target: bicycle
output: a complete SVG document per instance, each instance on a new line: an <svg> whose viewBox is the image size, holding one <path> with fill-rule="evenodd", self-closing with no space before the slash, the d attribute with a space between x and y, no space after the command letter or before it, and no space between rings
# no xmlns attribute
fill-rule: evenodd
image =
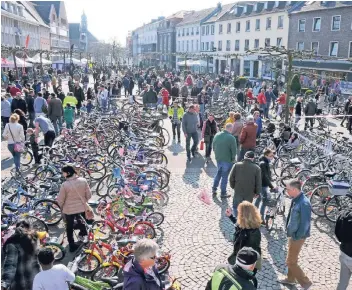
<svg viewBox="0 0 352 290"><path fill-rule="evenodd" d="M270 198L266 203L265 224L266 228L269 232L272 230L275 223L276 216L279 214L280 215L284 215L285 213L285 200L284 189L280 187L279 187L277 191L273 193L275 193L274 198Z"/></svg>

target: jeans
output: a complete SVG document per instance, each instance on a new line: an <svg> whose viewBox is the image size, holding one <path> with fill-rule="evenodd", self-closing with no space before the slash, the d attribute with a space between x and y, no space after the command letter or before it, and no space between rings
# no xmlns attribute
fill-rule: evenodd
<svg viewBox="0 0 352 290"><path fill-rule="evenodd" d="M298 258L303 245L305 241L304 239L298 240L293 240L292 238L288 238L288 246L286 262L288 269L288 271L287 280L293 282L297 280L300 285L304 287L305 286L309 285L311 283L309 279L305 274L298 264Z"/></svg>
<svg viewBox="0 0 352 290"><path fill-rule="evenodd" d="M66 128L69 129L73 129L73 122L66 122Z"/></svg>
<svg viewBox="0 0 352 290"><path fill-rule="evenodd" d="M235 193L235 195L233 201L233 216L237 218L238 214L238 207L241 202L245 200L243 197L237 197Z"/></svg>
<svg viewBox="0 0 352 290"><path fill-rule="evenodd" d="M52 147L52 145L54 141L56 136L54 131L48 131L48 132L44 134L44 142L45 146Z"/></svg>
<svg viewBox="0 0 352 290"><path fill-rule="evenodd" d="M39 151L39 147L37 143L36 142L32 142L34 143L31 143L31 148L32 150L35 163L38 164L40 163Z"/></svg>
<svg viewBox="0 0 352 290"><path fill-rule="evenodd" d="M263 111L263 114L266 118L266 113L267 105L265 104L259 104L259 108Z"/></svg>
<svg viewBox="0 0 352 290"><path fill-rule="evenodd" d="M240 152L238 156L238 162L242 161L244 158L245 153L248 151L254 151L254 148L247 148L249 149L244 148L241 146Z"/></svg>
<svg viewBox="0 0 352 290"><path fill-rule="evenodd" d="M221 161L217 163L217 173L214 179L213 187L212 188L213 192L216 192L218 186L219 186L220 181L221 179L221 183L220 187L221 191L221 196L225 196L226 194L226 190L228 181L228 177L231 169L232 169L233 163L231 162L227 162Z"/></svg>
<svg viewBox="0 0 352 290"><path fill-rule="evenodd" d="M125 98L127 96L129 92L129 88L125 87L124 86L124 90Z"/></svg>
<svg viewBox="0 0 352 290"><path fill-rule="evenodd" d="M295 115L295 124L297 127L297 123L300 121L301 117L300 115Z"/></svg>
<svg viewBox="0 0 352 290"><path fill-rule="evenodd" d="M199 105L200 111L200 112L202 120L204 119L205 105L206 104L201 104Z"/></svg>
<svg viewBox="0 0 352 290"><path fill-rule="evenodd" d="M19 171L20 167L20 161L21 153L19 152L15 152L14 149L15 144L8 144L8 149L12 155L14 159L14 163L15 165L16 171Z"/></svg>
<svg viewBox="0 0 352 290"><path fill-rule="evenodd" d="M83 223L81 219L86 217L84 212L81 213L68 215L65 215L66 223L66 228L67 238L69 245L73 245L74 243L73 233L74 229L78 229L80 230L79 235L82 236L86 236L87 234L86 226ZM76 218L77 223L75 226L74 222Z"/></svg>
<svg viewBox="0 0 352 290"><path fill-rule="evenodd" d="M309 118L306 117L305 120L305 129L307 129L310 122L310 127L313 128L314 120L315 119L310 117L312 116L308 116Z"/></svg>
<svg viewBox="0 0 352 290"><path fill-rule="evenodd" d="M279 104L278 106L277 115L280 116L282 112L283 106L284 105Z"/></svg>
<svg viewBox="0 0 352 290"><path fill-rule="evenodd" d="M53 124L56 136L59 136L62 128L62 117L58 117L54 116L56 117L51 117L51 120Z"/></svg>
<svg viewBox="0 0 352 290"><path fill-rule="evenodd" d="M212 144L214 137L215 136L210 136L210 142L205 143L205 157L210 157L212 148Z"/></svg>
<svg viewBox="0 0 352 290"><path fill-rule="evenodd" d="M264 217L266 205L267 200L270 199L270 194L269 187L262 187L262 191L260 196L257 198L254 204L258 209L261 202L260 213L263 221L265 220Z"/></svg>
<svg viewBox="0 0 352 290"><path fill-rule="evenodd" d="M35 112L30 112L28 113L29 115L29 126L30 128L34 128L35 127L34 125L34 121L36 117L36 116Z"/></svg>
<svg viewBox="0 0 352 290"><path fill-rule="evenodd" d="M271 104L271 102L267 102L269 103L266 103L266 106L264 112L264 116L267 118L269 118L269 111Z"/></svg>
<svg viewBox="0 0 352 290"><path fill-rule="evenodd" d="M190 158L191 156L191 151L194 156L194 154L198 145L199 140L198 133L199 132L196 132L192 133L187 133L186 142L186 146L187 158ZM191 150L190 147L190 143L191 137L193 140L193 144Z"/></svg>
<svg viewBox="0 0 352 290"><path fill-rule="evenodd" d="M180 133L181 123L172 123L172 131L174 139L176 136L176 128L177 130L177 136L179 141L180 139Z"/></svg>
<svg viewBox="0 0 352 290"><path fill-rule="evenodd" d="M337 288L337 290L346 290L348 286L352 273L352 257L350 257L344 253L340 251L340 256L339 258L341 266L340 267L340 277L339 282Z"/></svg>

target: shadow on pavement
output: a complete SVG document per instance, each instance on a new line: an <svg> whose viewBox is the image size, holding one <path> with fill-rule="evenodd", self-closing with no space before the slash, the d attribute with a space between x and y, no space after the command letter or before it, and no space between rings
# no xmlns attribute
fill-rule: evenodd
<svg viewBox="0 0 352 290"><path fill-rule="evenodd" d="M225 214L226 210L229 206L227 197L226 199L219 199L217 196L213 196L213 200L215 204L219 206L221 210L221 214L219 218L219 227L221 231L222 234L227 241L232 242L233 242L234 227L233 223L230 220Z"/></svg>
<svg viewBox="0 0 352 290"><path fill-rule="evenodd" d="M12 157L8 157L5 159L1 160L1 171L5 170L9 168L13 165L13 159Z"/></svg>
<svg viewBox="0 0 352 290"><path fill-rule="evenodd" d="M204 167L205 161L203 157L198 153L196 153L195 157L189 162L186 163L186 167L184 173L182 177L184 183L192 185L192 187L196 188L200 188L199 183L200 175L202 172L202 168Z"/></svg>
<svg viewBox="0 0 352 290"><path fill-rule="evenodd" d="M334 224L330 222L324 217L315 217L314 219L313 217L313 222L318 231L327 235L339 246L340 244L337 240L335 234L334 235L335 229L335 224Z"/></svg>

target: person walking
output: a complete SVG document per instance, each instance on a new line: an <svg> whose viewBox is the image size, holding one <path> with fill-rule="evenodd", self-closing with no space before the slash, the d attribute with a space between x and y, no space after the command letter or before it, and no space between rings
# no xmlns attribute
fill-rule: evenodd
<svg viewBox="0 0 352 290"><path fill-rule="evenodd" d="M266 105L265 111L264 114L265 118L269 119L269 112L271 105L271 103L275 101L275 96L272 91L272 89L270 86L265 93Z"/></svg>
<svg viewBox="0 0 352 290"><path fill-rule="evenodd" d="M311 288L312 283L303 271L298 264L298 258L305 241L310 235L311 213L311 205L309 200L301 190L301 182L297 179L291 179L286 184L286 189L287 193L292 199L286 222L286 228L288 240L288 246L286 262L288 269L287 277L278 281L280 284L293 285L297 282L306 290Z"/></svg>
<svg viewBox="0 0 352 290"><path fill-rule="evenodd" d="M238 161L241 161L247 151L253 151L255 150L256 142L257 130L258 126L254 121L254 117L252 116L247 116L247 121L242 130L240 135L239 142L241 146L240 153L238 157Z"/></svg>
<svg viewBox="0 0 352 290"><path fill-rule="evenodd" d="M340 125L343 126L344 122L350 118L348 117L347 117L350 104L351 106L352 100L352 96L349 96L349 97L344 106L344 112L345 116L343 118Z"/></svg>
<svg viewBox="0 0 352 290"><path fill-rule="evenodd" d="M168 115L170 119L172 124L173 140L176 140L176 130L177 128L177 133L178 143L181 143L181 139L180 135L181 135L180 131L181 126L182 118L184 114L184 110L182 106L179 106L178 102L174 101L176 102L173 102L173 106L169 108L168 113ZM165 91L167 92L166 88Z"/></svg>
<svg viewBox="0 0 352 290"><path fill-rule="evenodd" d="M129 84L129 95L133 95L133 91L135 84L132 77L130 77Z"/></svg>
<svg viewBox="0 0 352 290"><path fill-rule="evenodd" d="M73 129L74 119L74 113L75 115L74 109L70 104L69 102L65 107L63 115L64 116L64 120L66 124L66 128L69 129Z"/></svg>
<svg viewBox="0 0 352 290"><path fill-rule="evenodd" d="M129 90L129 84L130 82L128 76L127 78L127 74L123 79L122 81L124 89L124 93L125 97L127 97Z"/></svg>
<svg viewBox="0 0 352 290"><path fill-rule="evenodd" d="M145 94L145 102L147 106L147 107L151 108L155 108L157 104L158 100L157 94L156 93L152 85L149 85L148 91ZM144 100L144 97L143 98ZM144 101L143 102L144 104Z"/></svg>
<svg viewBox="0 0 352 290"><path fill-rule="evenodd" d="M25 138L23 126L18 123L20 118L18 114L12 114L9 119L9 123L5 125L5 127L2 135L7 142L8 144L8 149L11 153L14 159L14 162L16 170L18 173L20 170L20 162L21 152L19 152L15 151L15 144L17 143L21 143L25 141Z"/></svg>
<svg viewBox="0 0 352 290"><path fill-rule="evenodd" d="M195 157L195 152L198 145L199 139L197 130L200 124L198 118L194 105L190 105L188 111L183 115L182 122L182 129L186 139L186 143L187 161L190 162L191 160L191 152L193 157ZM190 141L192 138L193 142L192 148L190 148Z"/></svg>
<svg viewBox="0 0 352 290"><path fill-rule="evenodd" d="M11 115L11 105L9 101L8 101L6 97L2 96L1 99L1 120L4 127L5 127L8 122L9 124L9 119Z"/></svg>
<svg viewBox="0 0 352 290"><path fill-rule="evenodd" d="M295 111L295 127L297 127L297 125L301 118L302 112L302 100L299 96L297 99L297 101L294 109Z"/></svg>
<svg viewBox="0 0 352 290"><path fill-rule="evenodd" d="M264 89L261 89L260 93L258 95L257 99L259 106L259 108L263 111L264 117L268 118L267 117L267 110L266 112L267 108L266 103L267 103L265 95L265 93Z"/></svg>
<svg viewBox="0 0 352 290"><path fill-rule="evenodd" d="M77 113L79 116L81 106L85 99L84 92L82 88L79 84L79 82L76 82L74 90L74 96L77 100L77 106L76 104Z"/></svg>
<svg viewBox="0 0 352 290"><path fill-rule="evenodd" d="M64 99L63 103L63 107L66 107L68 103L69 105L70 103L71 107L75 108L76 107L78 102L76 98L73 95L73 93L69 92Z"/></svg>
<svg viewBox="0 0 352 290"><path fill-rule="evenodd" d="M62 168L62 174L67 180L61 185L59 194L57 197L57 201L65 217L66 223L66 230L67 238L69 245L70 252L74 252L78 249L79 245L74 242L73 232L74 228L74 223L76 219L77 225L80 231L78 236L80 240L85 240L87 236L87 230L81 219L82 218L86 219L85 213L89 199L92 197L91 191L86 179L81 177L78 177L75 170L72 166L69 165Z"/></svg>
<svg viewBox="0 0 352 290"><path fill-rule="evenodd" d="M22 110L26 115L27 111L27 105L26 101L22 98L22 92L21 94L20 92L16 94L16 96L11 103L11 111L13 112L17 109L18 109Z"/></svg>
<svg viewBox="0 0 352 290"><path fill-rule="evenodd" d="M217 123L216 122L212 113L209 113L208 118L203 124L202 129L202 139L204 139L205 147L205 154L206 162L208 163L210 159L212 147L212 145L214 137L218 131Z"/></svg>
<svg viewBox="0 0 352 290"><path fill-rule="evenodd" d="M254 120L258 127L257 126L257 130L256 137L259 138L261 134L263 125L261 116L260 111L254 111L253 116Z"/></svg>
<svg viewBox="0 0 352 290"><path fill-rule="evenodd" d="M37 273L39 273L41 269L37 257L37 245L39 244L37 240L37 233L32 229L32 225L26 220L21 220L17 222L14 234L7 239L3 246L4 252L4 263L2 268L1 287L2 290L19 290L32 289L33 281Z"/></svg>
<svg viewBox="0 0 352 290"><path fill-rule="evenodd" d="M180 91L180 90L177 84L175 83L171 90L171 93L172 101L174 101L179 97Z"/></svg>
<svg viewBox="0 0 352 290"><path fill-rule="evenodd" d="M234 118L232 134L235 138L236 139L237 149L241 148L240 147L239 142L239 137L241 133L243 126L243 121L241 119L241 114L239 113L234 113ZM238 149L237 151L239 151Z"/></svg>
<svg viewBox="0 0 352 290"><path fill-rule="evenodd" d="M14 113L18 115L19 117L19 121L17 122L21 125L22 125L24 132L26 132L28 127L27 120L25 113L21 110L19 109L15 109ZM25 134L25 138L26 140L26 136Z"/></svg>
<svg viewBox="0 0 352 290"><path fill-rule="evenodd" d="M237 162L232 169L229 176L230 188L234 189L233 208L233 215L237 218L237 210L238 206L242 201L246 201L253 202L253 197L258 197L262 189L262 180L260 167L254 163L254 159L255 155L253 151L248 151L245 155L243 161Z"/></svg>
<svg viewBox="0 0 352 290"><path fill-rule="evenodd" d="M49 119L43 116L39 116L34 120L35 124L35 135L36 141L38 144L39 133L40 129L43 133L44 137L44 142L45 146L51 147L54 141L56 136L54 127Z"/></svg>
<svg viewBox="0 0 352 290"><path fill-rule="evenodd" d="M188 88L186 83L185 82L181 88L182 105L184 107L187 102L187 101L189 94Z"/></svg>
<svg viewBox="0 0 352 290"><path fill-rule="evenodd" d="M48 109L48 116L51 121L52 121L54 128L56 136L59 136L62 128L63 107L63 105L60 99L53 93L51 93L51 101L49 102Z"/></svg>
<svg viewBox="0 0 352 290"><path fill-rule="evenodd" d="M28 94L25 98L25 102L26 101L29 118L29 127L34 128L35 111L34 108L34 96L35 98L34 91L31 89L30 89Z"/></svg>
<svg viewBox="0 0 352 290"><path fill-rule="evenodd" d="M305 126L304 130L307 130L308 126L308 123L310 123L310 129L312 129L314 124L314 120L313 116L317 113L317 106L313 99L311 98L305 108Z"/></svg>
<svg viewBox="0 0 352 290"><path fill-rule="evenodd" d="M231 134L233 129L233 125L229 123L225 126L225 130L216 134L213 140L213 145L215 156L217 163L217 172L213 182L212 191L214 197L217 193L217 189L221 180L220 190L221 188L221 198L226 198L231 196L227 195L226 188L227 188L228 178L230 171L236 159L237 150L237 146L236 139Z"/></svg>
<svg viewBox="0 0 352 290"><path fill-rule="evenodd" d="M236 262L234 266L226 265L221 265L217 266L211 278L208 282L206 286L205 290L230 290L234 289L253 290L257 289L258 283L256 277L255 278L256 273L255 268L259 257L259 253L252 248L248 247L243 247L237 254Z"/></svg>
<svg viewBox="0 0 352 290"><path fill-rule="evenodd" d="M255 202L255 205L258 209L260 204L261 204L260 211L261 217L264 224L265 219L264 215L267 202L270 198L271 194L270 193L270 188L271 190L275 189L275 187L272 183L272 177L270 167L270 163L272 159L273 161L274 156L274 152L270 149L266 148L263 153L263 156L260 157L260 161L259 165L261 170L262 184L262 188L261 193L257 198Z"/></svg>
<svg viewBox="0 0 352 290"><path fill-rule="evenodd" d="M236 218L233 214L233 210L230 208L227 209L225 213L228 218L233 222L235 226L234 240L234 246L233 253L229 256L228 260L229 264L234 265L235 263L238 252L244 247L251 247L261 255L261 235L260 228L262 220L260 214L258 210L252 203L247 201L242 201L238 206L238 214ZM261 270L261 257L258 257L256 269Z"/></svg>
<svg viewBox="0 0 352 290"><path fill-rule="evenodd" d="M349 284L352 273L352 210L343 210L339 215L336 222L335 229L335 234L337 238L340 243L340 276L338 285L336 290L346 290Z"/></svg>
<svg viewBox="0 0 352 290"><path fill-rule="evenodd" d="M47 112L48 106L47 101L43 98L42 93L39 92L34 100L34 105L35 117L44 116Z"/></svg>
<svg viewBox="0 0 352 290"><path fill-rule="evenodd" d="M203 120L204 119L205 105L206 104L208 103L208 96L205 90L203 90L198 94L197 99L198 97L198 104L200 109L200 113Z"/></svg>

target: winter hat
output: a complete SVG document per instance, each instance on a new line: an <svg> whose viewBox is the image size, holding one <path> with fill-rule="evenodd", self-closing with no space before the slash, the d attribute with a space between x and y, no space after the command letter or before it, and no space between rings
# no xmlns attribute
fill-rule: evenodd
<svg viewBox="0 0 352 290"><path fill-rule="evenodd" d="M259 255L259 253L252 248L250 247L244 247L238 252L236 260L236 264L240 266L249 266L255 264L258 259Z"/></svg>
<svg viewBox="0 0 352 290"><path fill-rule="evenodd" d="M244 157L248 159L252 159L255 158L255 153L252 151L248 151L246 152Z"/></svg>

